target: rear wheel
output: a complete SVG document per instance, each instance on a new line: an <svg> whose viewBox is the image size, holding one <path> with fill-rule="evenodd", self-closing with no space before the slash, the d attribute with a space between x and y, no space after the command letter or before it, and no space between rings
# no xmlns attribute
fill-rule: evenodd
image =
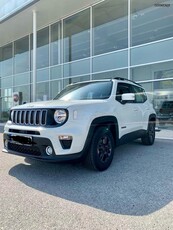
<svg viewBox="0 0 173 230"><path fill-rule="evenodd" d="M111 131L106 127L98 127L95 132L92 140L91 145L86 161L88 166L93 169L101 171L106 170L110 165L112 161L114 152L114 148L115 146L113 137Z"/></svg>
<svg viewBox="0 0 173 230"><path fill-rule="evenodd" d="M145 136L141 138L143 144L146 145L150 145L154 144L155 138L155 121L149 121L147 132Z"/></svg>

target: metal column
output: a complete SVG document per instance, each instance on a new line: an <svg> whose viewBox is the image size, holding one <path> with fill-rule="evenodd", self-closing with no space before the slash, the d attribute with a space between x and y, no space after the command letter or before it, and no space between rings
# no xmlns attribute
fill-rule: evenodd
<svg viewBox="0 0 173 230"><path fill-rule="evenodd" d="M33 10L33 92L32 101L35 101L36 99L36 80L37 68L36 64L37 54L37 15L35 10Z"/></svg>

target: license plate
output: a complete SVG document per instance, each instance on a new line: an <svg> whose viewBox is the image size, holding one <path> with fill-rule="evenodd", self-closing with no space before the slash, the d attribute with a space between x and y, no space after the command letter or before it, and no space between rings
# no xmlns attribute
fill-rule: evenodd
<svg viewBox="0 0 173 230"><path fill-rule="evenodd" d="M10 139L11 142L14 142L20 144L27 145L31 145L32 143L32 137L28 136L24 136L10 135L9 139Z"/></svg>

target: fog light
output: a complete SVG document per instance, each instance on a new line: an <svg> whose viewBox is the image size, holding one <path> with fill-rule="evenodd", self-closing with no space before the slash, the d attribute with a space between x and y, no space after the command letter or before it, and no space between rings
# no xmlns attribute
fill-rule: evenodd
<svg viewBox="0 0 173 230"><path fill-rule="evenodd" d="M49 155L49 156L53 154L53 150L51 146L47 146L46 149L46 154Z"/></svg>
<svg viewBox="0 0 173 230"><path fill-rule="evenodd" d="M73 137L68 135L61 135L60 137L59 135L59 140L61 145L63 149L70 149L71 147Z"/></svg>

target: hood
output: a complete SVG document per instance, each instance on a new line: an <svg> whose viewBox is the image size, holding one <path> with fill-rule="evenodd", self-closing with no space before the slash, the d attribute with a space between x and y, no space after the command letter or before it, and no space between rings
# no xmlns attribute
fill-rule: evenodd
<svg viewBox="0 0 173 230"><path fill-rule="evenodd" d="M43 108L67 108L74 105L88 105L104 103L106 101L104 100L80 100L72 101L56 100L49 100L51 101L46 101L34 102L28 103L21 105L13 107L12 109L26 109Z"/></svg>

